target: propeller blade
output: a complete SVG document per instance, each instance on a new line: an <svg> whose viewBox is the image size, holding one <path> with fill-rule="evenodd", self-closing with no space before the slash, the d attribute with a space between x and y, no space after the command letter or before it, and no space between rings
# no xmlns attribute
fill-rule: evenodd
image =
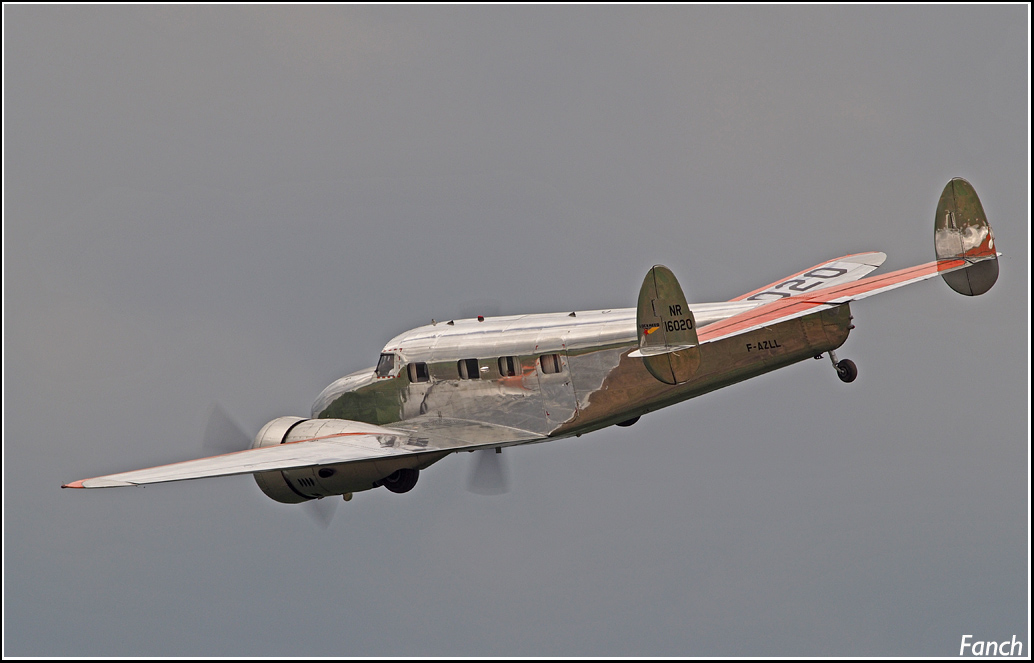
<svg viewBox="0 0 1034 663"><path fill-rule="evenodd" d="M496 449L487 449L474 452L475 458L475 463L468 482L468 489L474 493L484 495L499 495L508 492L508 485L507 472L500 453L497 453Z"/></svg>
<svg viewBox="0 0 1034 663"><path fill-rule="evenodd" d="M223 408L214 402L209 410L203 443L203 448L208 452L214 454L230 453L250 448L253 439L245 433L240 425L230 418Z"/></svg>
<svg viewBox="0 0 1034 663"><path fill-rule="evenodd" d="M311 519L319 526L323 529L327 529L333 519L340 496L330 496L326 498L312 500L303 504L304 510Z"/></svg>

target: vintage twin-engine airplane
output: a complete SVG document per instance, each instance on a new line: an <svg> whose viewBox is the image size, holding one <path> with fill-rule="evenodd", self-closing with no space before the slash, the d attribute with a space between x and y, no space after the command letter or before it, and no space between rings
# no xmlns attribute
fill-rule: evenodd
<svg viewBox="0 0 1034 663"><path fill-rule="evenodd" d="M313 405L311 417L281 417L268 422L255 437L250 449L152 468L75 481L62 487L93 488L135 485L251 473L264 493L278 502L299 503L335 495L350 499L353 493L381 486L400 494L415 486L420 470L457 451L488 450L579 435L612 425L629 426L644 414L806 359L828 354L841 380L851 383L857 375L855 364L834 354L853 328L849 302L939 275L958 293L978 296L991 288L999 275L994 237L974 188L960 177L946 184L935 216L935 262L863 279L886 260L880 252L849 255L815 266L726 302L689 305L672 271L659 265L648 270L635 308L458 320L418 327L389 341L376 366L344 377L325 388Z"/></svg>

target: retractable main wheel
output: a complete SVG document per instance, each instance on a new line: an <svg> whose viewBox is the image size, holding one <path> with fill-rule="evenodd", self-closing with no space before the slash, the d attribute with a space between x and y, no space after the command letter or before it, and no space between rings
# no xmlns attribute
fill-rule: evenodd
<svg viewBox="0 0 1034 663"><path fill-rule="evenodd" d="M404 493L410 491L416 484L419 477L419 471L415 469L403 468L393 473L381 481L381 484L390 491L396 493Z"/></svg>

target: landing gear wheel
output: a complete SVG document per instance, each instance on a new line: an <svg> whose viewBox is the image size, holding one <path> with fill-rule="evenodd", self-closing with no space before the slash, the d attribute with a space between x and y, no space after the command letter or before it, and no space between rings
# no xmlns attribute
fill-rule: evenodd
<svg viewBox="0 0 1034 663"><path fill-rule="evenodd" d="M854 362L848 359L844 359L835 364L837 374L840 380L848 384L857 378L858 372L857 368Z"/></svg>
<svg viewBox="0 0 1034 663"><path fill-rule="evenodd" d="M615 425L622 427L628 427L633 425L640 419L640 415L633 418L622 422L620 422Z"/></svg>
<svg viewBox="0 0 1034 663"><path fill-rule="evenodd" d="M415 469L405 468L397 471L382 480L381 484L390 491L394 493L404 493L410 491L416 484L419 477L419 471Z"/></svg>

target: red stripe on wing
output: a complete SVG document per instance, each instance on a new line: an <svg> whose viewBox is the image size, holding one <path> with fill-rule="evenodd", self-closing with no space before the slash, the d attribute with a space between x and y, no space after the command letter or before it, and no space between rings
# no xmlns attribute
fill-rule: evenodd
<svg viewBox="0 0 1034 663"><path fill-rule="evenodd" d="M753 327L802 316L817 308L846 302L872 291L897 287L913 280L920 280L965 266L968 261L960 259L945 259L872 277L865 278L855 282L827 288L777 300L704 327L698 333L699 342L703 343L735 334Z"/></svg>

